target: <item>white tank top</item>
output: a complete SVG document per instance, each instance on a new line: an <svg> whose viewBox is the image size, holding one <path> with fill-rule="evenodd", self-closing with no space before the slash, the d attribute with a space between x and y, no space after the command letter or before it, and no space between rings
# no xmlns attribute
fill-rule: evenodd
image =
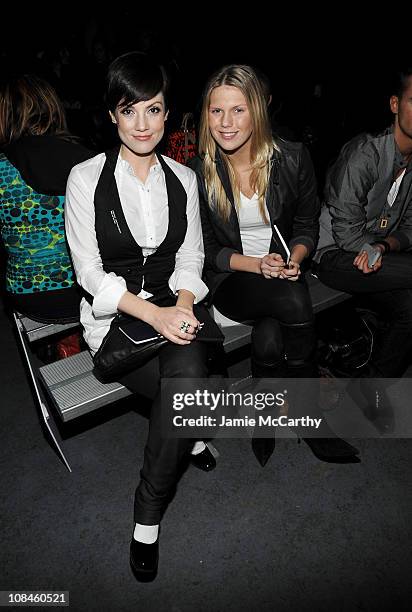
<svg viewBox="0 0 412 612"><path fill-rule="evenodd" d="M265 224L261 217L259 209L258 197L256 193L250 200L240 192L240 206L238 212L238 217L243 250L243 254L248 256L261 257L269 253L270 244L272 236L272 232L270 224ZM267 216L270 217L266 209Z"/></svg>

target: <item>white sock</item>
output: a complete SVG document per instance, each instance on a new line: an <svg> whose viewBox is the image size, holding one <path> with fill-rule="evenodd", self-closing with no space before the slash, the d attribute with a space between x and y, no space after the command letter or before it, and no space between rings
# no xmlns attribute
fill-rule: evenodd
<svg viewBox="0 0 412 612"><path fill-rule="evenodd" d="M136 522L134 531L133 538L138 541L146 544L150 544L154 543L157 539L159 530L159 524L155 525L143 525Z"/></svg>
<svg viewBox="0 0 412 612"><path fill-rule="evenodd" d="M196 455L204 451L206 447L206 444L202 441L196 441L191 452L192 455Z"/></svg>

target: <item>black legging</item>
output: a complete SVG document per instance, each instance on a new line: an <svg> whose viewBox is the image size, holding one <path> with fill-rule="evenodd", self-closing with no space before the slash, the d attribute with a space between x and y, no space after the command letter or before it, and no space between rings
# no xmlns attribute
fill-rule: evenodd
<svg viewBox="0 0 412 612"><path fill-rule="evenodd" d="M252 374L256 377L279 377L283 376L305 378L317 377L316 359L314 359L316 348L316 339L313 314L310 296L303 278L295 282L277 278L267 279L260 275L246 272L234 272L221 283L214 294L213 303L222 314L238 322L253 322L252 343Z"/></svg>

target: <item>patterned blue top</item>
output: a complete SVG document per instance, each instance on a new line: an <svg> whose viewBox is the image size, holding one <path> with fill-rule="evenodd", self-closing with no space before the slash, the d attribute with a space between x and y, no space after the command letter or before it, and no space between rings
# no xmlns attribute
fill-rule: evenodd
<svg viewBox="0 0 412 612"><path fill-rule="evenodd" d="M20 173L10 162L5 155L0 153L0 229L8 257L6 277L8 292L20 294L61 289L72 286L74 282L71 264L65 240L63 212L64 196L41 195L25 183Z"/></svg>

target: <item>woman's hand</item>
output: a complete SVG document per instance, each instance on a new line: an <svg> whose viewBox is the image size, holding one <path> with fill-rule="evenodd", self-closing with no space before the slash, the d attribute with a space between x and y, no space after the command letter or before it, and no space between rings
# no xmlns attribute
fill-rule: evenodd
<svg viewBox="0 0 412 612"><path fill-rule="evenodd" d="M288 266L285 266L280 275L280 278L292 281L297 281L301 273L300 266L302 262L308 255L308 250L306 246L302 244L296 244L291 251Z"/></svg>
<svg viewBox="0 0 412 612"><path fill-rule="evenodd" d="M280 277L281 273L285 266L285 263L281 255L276 253L271 253L261 258L260 266L261 274L267 279L276 278Z"/></svg>
<svg viewBox="0 0 412 612"><path fill-rule="evenodd" d="M289 267L286 267L281 271L280 276L281 279L286 279L292 281L297 281L301 273L300 266L300 264L290 259L289 262Z"/></svg>
<svg viewBox="0 0 412 612"><path fill-rule="evenodd" d="M197 330L199 325L199 321L194 316L192 309L177 305L172 307L157 307L151 317L150 324L163 336L173 343L183 345L190 344L191 341L195 339Z"/></svg>

